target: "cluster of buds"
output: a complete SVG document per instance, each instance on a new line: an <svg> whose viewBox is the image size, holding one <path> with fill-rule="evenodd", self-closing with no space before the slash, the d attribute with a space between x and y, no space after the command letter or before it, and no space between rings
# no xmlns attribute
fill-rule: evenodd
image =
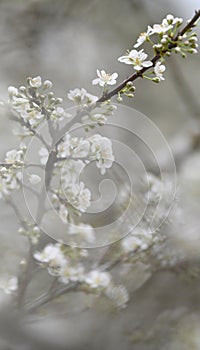
<svg viewBox="0 0 200 350"><path fill-rule="evenodd" d="M52 88L52 83L48 80L42 81L40 76L35 77L27 79L27 86L20 86L18 89L12 86L9 87L8 90L10 100L10 104L13 110L17 115L22 125L27 127L29 130L36 128L45 120L49 119L55 121L55 122L60 120L64 117L68 117L68 114L66 114L64 109L60 106L64 101L60 98L55 98L53 92L46 93L47 90Z"/></svg>

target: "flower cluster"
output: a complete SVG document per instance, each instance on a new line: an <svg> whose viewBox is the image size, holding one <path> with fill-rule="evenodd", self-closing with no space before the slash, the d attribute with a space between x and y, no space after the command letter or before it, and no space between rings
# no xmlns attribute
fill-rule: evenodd
<svg viewBox="0 0 200 350"><path fill-rule="evenodd" d="M17 115L19 119L19 122L29 130L36 128L44 120L51 120L55 122L64 118L65 117L70 117L60 105L64 101L60 98L55 98L53 92L45 93L47 89L52 89L52 84L48 79L42 83L41 76L36 77L27 79L27 86L22 86L18 89L12 86L9 87L8 90L10 100L10 104L13 110Z"/></svg>
<svg viewBox="0 0 200 350"><path fill-rule="evenodd" d="M111 275L107 272L101 271L97 269L87 272L83 264L78 263L68 256L65 255L65 248L60 244L49 244L41 251L37 251L33 254L34 258L42 267L47 268L49 274L57 277L60 283L67 284L71 282L78 282L79 284L86 285L91 291L101 291L119 307L125 307L129 299L128 294L125 287L121 285L119 286L115 286L112 281Z"/></svg>
<svg viewBox="0 0 200 350"><path fill-rule="evenodd" d="M134 253L135 251L140 252L145 250L148 249L148 248L152 242L153 236L153 234L146 229L140 228L136 229L134 229L129 235L122 240L121 244L122 248L125 253Z"/></svg>
<svg viewBox="0 0 200 350"><path fill-rule="evenodd" d="M76 159L83 159L87 161L96 161L96 165L100 170L102 175L104 175L107 168L111 168L114 159L111 140L106 137L101 136L100 134L96 134L86 139L83 138L73 137L68 133L64 138L62 142L60 142L57 148L57 157L61 160L71 159L69 158ZM79 171L79 174L82 169L82 163L78 162L75 171L75 163L73 162L68 164L73 166L72 167L75 172ZM44 157L44 153L42 153L42 158Z"/></svg>
<svg viewBox="0 0 200 350"><path fill-rule="evenodd" d="M22 147L18 150L14 149L7 152L5 156L5 162L0 168L0 198L2 198L10 195L11 191L15 190L20 188L21 184L22 176L22 167L24 163L24 157L26 149L27 148L23 145L20 146Z"/></svg>
<svg viewBox="0 0 200 350"><path fill-rule="evenodd" d="M67 96L72 101L76 103L80 112L81 110L81 122L86 125L86 129L95 127L97 125L104 125L107 120L107 117L112 116L117 107L109 101L105 101L104 103L98 103L98 97L89 93L83 88L81 89L77 88L73 90L70 90ZM105 71L101 71L104 76L104 80L102 76L95 80L95 84L98 82L100 86L104 86L104 88L108 85L113 85L113 83L117 77L115 73L111 75L106 74ZM100 72L98 70L99 74L100 76ZM104 81L107 79L107 82Z"/></svg>

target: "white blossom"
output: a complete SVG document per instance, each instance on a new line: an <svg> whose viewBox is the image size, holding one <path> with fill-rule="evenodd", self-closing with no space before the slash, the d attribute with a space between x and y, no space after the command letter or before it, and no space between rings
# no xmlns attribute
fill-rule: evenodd
<svg viewBox="0 0 200 350"><path fill-rule="evenodd" d="M85 281L91 288L95 288L104 287L102 288L108 287L111 281L111 277L109 273L107 272L102 272L97 270L93 270L86 276Z"/></svg>
<svg viewBox="0 0 200 350"><path fill-rule="evenodd" d="M33 254L34 258L39 262L43 264L47 264L49 273L53 275L54 275L54 272L57 276L57 270L67 264L67 260L62 253L60 245L58 244L52 245L54 244L48 244L41 252L37 251Z"/></svg>
<svg viewBox="0 0 200 350"><path fill-rule="evenodd" d="M9 276L11 277L0 277L0 289L4 291L5 294L11 294L17 290L18 288L18 281L17 277L13 276Z"/></svg>
<svg viewBox="0 0 200 350"><path fill-rule="evenodd" d="M29 174L28 177L29 182L34 185L36 185L41 182L41 180L40 176L39 176L35 174Z"/></svg>
<svg viewBox="0 0 200 350"><path fill-rule="evenodd" d="M37 88L41 87L42 83L41 77L39 76L35 76L37 77L31 78L29 79L29 83L31 87L36 88Z"/></svg>
<svg viewBox="0 0 200 350"><path fill-rule="evenodd" d="M164 79L163 74L166 68L165 65L161 64L161 62L160 61L156 62L156 63L154 67L154 72L157 78L158 76L159 80L165 80L165 77Z"/></svg>
<svg viewBox="0 0 200 350"><path fill-rule="evenodd" d="M120 309L122 309L126 307L129 300L129 295L127 289L126 290L125 286L121 285L115 286L111 285L106 289L105 294L108 298L112 300L116 306Z"/></svg>
<svg viewBox="0 0 200 350"><path fill-rule="evenodd" d="M112 145L111 140L98 134L96 134L89 138L89 140L91 143L91 150L90 159L92 160L96 160L96 164L97 166L100 170L102 175L104 175L106 171L106 169L111 167L113 163L114 159L114 156L112 152Z"/></svg>
<svg viewBox="0 0 200 350"><path fill-rule="evenodd" d="M45 80L43 84L44 89L51 89L53 87L53 83L49 80Z"/></svg>
<svg viewBox="0 0 200 350"><path fill-rule="evenodd" d="M79 178L82 171L85 166L84 162L81 160L67 160L64 165L63 165L61 178L62 182L62 186L65 188L69 186L70 184L79 182Z"/></svg>
<svg viewBox="0 0 200 350"><path fill-rule="evenodd" d="M18 93L18 89L13 86L9 86L8 89L8 93L11 98L13 95L17 95Z"/></svg>
<svg viewBox="0 0 200 350"><path fill-rule="evenodd" d="M51 115L51 119L57 119L62 120L64 116L68 115L69 114L65 114L65 112L63 108L59 106L55 108Z"/></svg>
<svg viewBox="0 0 200 350"><path fill-rule="evenodd" d="M90 104L96 102L98 99L98 97L94 95L90 94L83 88L81 89L77 88L73 90L70 90L68 94L69 95L67 95L69 99L77 103L78 104L84 104L82 103Z"/></svg>
<svg viewBox="0 0 200 350"><path fill-rule="evenodd" d="M151 27L149 26L148 25L147 32L142 32L139 36L137 40L137 42L134 46L134 48L137 48L143 44L148 38L151 34Z"/></svg>
<svg viewBox="0 0 200 350"><path fill-rule="evenodd" d="M139 248L141 247L142 243L142 241L138 238L134 236L130 235L130 236L124 238L121 243L123 249L125 253L133 252Z"/></svg>
<svg viewBox="0 0 200 350"><path fill-rule="evenodd" d="M78 103L81 103L85 98L87 94L87 92L84 88L78 89L80 88L77 88L73 90L70 90L67 96L68 98L69 99Z"/></svg>
<svg viewBox="0 0 200 350"><path fill-rule="evenodd" d="M6 151L5 161L7 164L20 163L22 162L23 151L22 150L18 150L18 151L14 149L12 150L11 150L7 152Z"/></svg>
<svg viewBox="0 0 200 350"><path fill-rule="evenodd" d="M103 87L107 85L114 85L116 84L116 80L118 77L118 73L109 74L104 71L106 70L101 70L100 72L97 68L97 74L98 78L94 79L92 82L93 85L97 85L98 84Z"/></svg>
<svg viewBox="0 0 200 350"><path fill-rule="evenodd" d="M148 56L144 51L143 49L139 51L135 50L132 50L126 55L119 57L118 60L119 61L123 63L133 65L135 70L138 71L139 71L144 67L148 67L152 66L152 62L150 61L145 61Z"/></svg>
<svg viewBox="0 0 200 350"><path fill-rule="evenodd" d="M81 183L73 184L66 189L66 194L67 198L71 205L75 207L77 209L82 212L85 212L90 205L91 203L91 193L85 186L83 182L79 182Z"/></svg>
<svg viewBox="0 0 200 350"><path fill-rule="evenodd" d="M27 97L23 95L21 96L22 95L17 96L19 95L14 95L10 96L11 98L11 104L14 110L15 110L19 113L23 112L29 109L30 108L29 101Z"/></svg>
<svg viewBox="0 0 200 350"><path fill-rule="evenodd" d="M179 17L174 18L174 16L169 14L166 18L164 18L161 24L155 24L154 23L153 28L149 27L149 31L150 35L155 34L161 34L165 33L171 29L172 29L174 24L181 24L183 20L181 19L183 18L177 18Z"/></svg>
<svg viewBox="0 0 200 350"><path fill-rule="evenodd" d="M83 281L84 277L84 269L82 265L75 266L71 266L67 264L66 266L61 269L60 274L60 275L59 279L61 283L67 284L71 281L75 282L79 281Z"/></svg>
<svg viewBox="0 0 200 350"><path fill-rule="evenodd" d="M25 121L29 122L31 126L36 126L44 117L44 115L39 111L35 109L34 109L27 111L23 111L21 112L21 116Z"/></svg>

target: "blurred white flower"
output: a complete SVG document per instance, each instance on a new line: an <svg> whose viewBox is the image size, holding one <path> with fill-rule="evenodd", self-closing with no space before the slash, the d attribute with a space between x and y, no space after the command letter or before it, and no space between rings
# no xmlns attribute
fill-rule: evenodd
<svg viewBox="0 0 200 350"><path fill-rule="evenodd" d="M165 80L165 77L164 79L163 74L166 68L165 65L161 64L161 62L160 61L156 62L156 63L154 67L154 72L157 78L158 76L159 80Z"/></svg>
<svg viewBox="0 0 200 350"><path fill-rule="evenodd" d="M8 89L8 93L11 98L13 95L17 95L18 93L18 89L13 86L9 86Z"/></svg>
<svg viewBox="0 0 200 350"><path fill-rule="evenodd" d="M89 152L90 146L89 141L86 139L80 138L82 139L79 139L76 146L74 148L73 146L73 151L71 153L72 156L76 158L82 158L87 157Z"/></svg>
<svg viewBox="0 0 200 350"><path fill-rule="evenodd" d="M35 76L37 77L31 78L29 79L29 83L31 87L37 88L41 87L42 83L41 77L39 76Z"/></svg>
<svg viewBox="0 0 200 350"><path fill-rule="evenodd" d="M129 300L129 295L127 289L126 290L125 286L121 285L115 286L111 285L106 289L105 294L109 299L111 299L118 308L122 309L126 307Z"/></svg>
<svg viewBox="0 0 200 350"><path fill-rule="evenodd" d="M29 174L28 177L29 182L34 185L35 185L41 182L41 180L40 176L39 176L35 174Z"/></svg>
<svg viewBox="0 0 200 350"><path fill-rule="evenodd" d="M99 71L97 68L97 74L98 78L94 79L92 82L93 85L97 85L98 84L103 87L107 85L114 85L116 84L116 80L118 77L118 73L109 74L107 73L103 70Z"/></svg>
<svg viewBox="0 0 200 350"><path fill-rule="evenodd" d="M84 162L81 160L67 160L63 166L62 170L61 179L62 183L62 187L67 187L71 184L74 183L79 182L79 178L82 171L85 166Z"/></svg>
<svg viewBox="0 0 200 350"><path fill-rule="evenodd" d="M48 244L41 252L37 251L33 254L34 258L38 261L42 263L47 263L51 261L51 260L55 260L56 258L60 259L59 258L62 254L59 245Z"/></svg>
<svg viewBox="0 0 200 350"><path fill-rule="evenodd" d="M125 237L121 242L122 247L123 249L126 253L133 252L138 249L138 248L142 246L142 241L138 238L134 236L127 236L129 237Z"/></svg>
<svg viewBox="0 0 200 350"><path fill-rule="evenodd" d="M18 281L17 277L13 276L9 276L11 277L0 277L0 289L6 294L11 294L17 290L18 288Z"/></svg>
<svg viewBox="0 0 200 350"><path fill-rule="evenodd" d="M57 119L62 120L65 115L65 112L63 108L58 106L58 107L55 108L51 115L51 119Z"/></svg>
<svg viewBox="0 0 200 350"><path fill-rule="evenodd" d="M111 277L109 273L107 272L101 272L97 270L93 270L86 276L85 281L91 288L93 288L104 287L102 288L108 287L111 281Z"/></svg>
<svg viewBox="0 0 200 350"><path fill-rule="evenodd" d="M61 269L60 274L60 275L59 279L61 283L67 284L71 281L75 282L78 281L83 281L84 277L84 269L82 265L74 266L73 267L68 265L65 266L65 267Z"/></svg>
<svg viewBox="0 0 200 350"><path fill-rule="evenodd" d="M31 126L34 126L38 124L44 117L44 115L42 113L35 109L34 109L27 111L23 111L21 112L21 116L25 121L29 122Z"/></svg>
<svg viewBox="0 0 200 350"><path fill-rule="evenodd" d="M70 90L67 96L68 98L69 99L78 103L81 103L85 98L87 94L87 92L84 88L78 89L80 88L77 88L73 90Z"/></svg>
<svg viewBox="0 0 200 350"><path fill-rule="evenodd" d="M135 50L131 50L127 55L122 56L118 58L118 61L123 63L133 65L135 70L138 71L139 71L144 67L149 67L153 65L151 61L145 61L148 56L144 51L143 49L139 51Z"/></svg>
<svg viewBox="0 0 200 350"><path fill-rule="evenodd" d="M79 182L81 183L73 184L66 189L66 194L67 198L71 205L82 212L85 212L90 205L91 203L91 193L85 186L83 182Z"/></svg>
<svg viewBox="0 0 200 350"><path fill-rule="evenodd" d="M8 164L12 164L16 162L19 163L17 162L21 163L22 161L23 152L22 150L18 150L18 151L14 149L12 150L11 150L7 152L6 151L5 162Z"/></svg>

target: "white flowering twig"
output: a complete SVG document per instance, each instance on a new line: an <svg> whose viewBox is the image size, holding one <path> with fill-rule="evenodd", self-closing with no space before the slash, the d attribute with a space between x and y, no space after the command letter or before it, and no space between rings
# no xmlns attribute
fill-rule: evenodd
<svg viewBox="0 0 200 350"><path fill-rule="evenodd" d="M156 54L151 60L151 65L148 64L146 68L144 65L144 67L135 73L131 75L121 83L114 89L108 93L99 98L97 102L103 102L110 99L111 98L116 95L125 88L128 83L131 82L135 81L136 79L141 78L146 71L152 66L155 66L156 62L164 55L168 52L177 47L179 43L179 37L183 37L182 36L193 28L198 20L200 16L200 10L198 10L193 17L186 25L186 26L173 37L172 36L171 41L168 45L163 51L156 53Z"/></svg>
<svg viewBox="0 0 200 350"><path fill-rule="evenodd" d="M197 53L196 35L192 30L200 16L200 9L182 30L178 30L183 20L169 15L160 23L148 28L145 33L141 33L133 49L117 60L134 68L135 72L109 92L108 87L116 84L118 73L109 74L102 70L97 70L97 76L92 83L104 89L100 98L89 93L83 88L70 90L68 94L68 99L76 104L77 108L75 116L70 115L61 107L62 99L56 98L52 92L46 93L47 90L52 88L52 83L46 79L43 83L41 77L28 78L26 87L22 86L18 89L12 86L8 89L12 114L11 119L21 125L22 129L20 137L36 137L41 143L43 147L39 151L41 165L37 165L39 169L45 169L44 183L39 191L29 185L37 186L41 180L37 174L29 173L29 168L36 164L25 162L26 146L21 144L19 150L11 150L6 153L5 161L0 164L0 198L4 198L10 204L18 218L20 223L19 233L27 237L30 244L28 255L22 266L22 271L18 282L13 277L0 281L0 288L7 293L16 292L18 286L18 297L19 305L30 311L34 311L39 307L70 291L83 291L87 293L102 294L114 301L117 307L122 308L127 304L129 298L125 287L121 285L115 285L111 271L122 262L132 262L136 259L154 250L154 255L165 239L158 231L152 232L148 229L148 219L152 217L151 209L158 200L157 196L163 183L149 174L149 179L150 207L138 230L133 230L128 237L107 249L92 268L83 262L87 255L87 251L71 247L67 247L60 243L48 244L42 249L37 248L41 232L39 227L46 211L45 202L48 194L52 195L55 204L54 208L57 212L63 224L73 224L68 230L69 236L83 238L88 243L94 242L95 238L93 227L84 223L77 225L76 218L80 218L91 204L91 192L79 178L79 174L88 163L94 161L97 168L102 176L111 168L114 158L111 140L99 134L95 134L85 137L72 137L70 129L77 123L81 123L87 130L93 130L96 125L100 126L105 124L108 117L114 113L116 107L110 103L110 99L117 94L119 102L123 94L129 97L133 97L134 87L132 82L141 77L157 82L164 80L163 74L165 70L164 59L173 52L181 53L184 58L186 53ZM46 269L53 279L52 283L48 291L28 304L24 303L24 297L35 266ZM37 225L24 219L18 208L12 199L11 195L14 190L20 190L23 186L37 197L38 203L36 218ZM150 61L143 49L136 51L144 42L148 42L154 50L154 56ZM51 141L47 142L43 134L37 129L45 120ZM52 182L61 166L64 173L58 185L54 189ZM23 184L21 171L25 171L29 184ZM155 44L151 38L157 34L159 42ZM61 120L68 120L64 126L60 127ZM167 183L164 190L168 191ZM166 267L167 261L162 262ZM65 190L63 196L62 186Z"/></svg>

